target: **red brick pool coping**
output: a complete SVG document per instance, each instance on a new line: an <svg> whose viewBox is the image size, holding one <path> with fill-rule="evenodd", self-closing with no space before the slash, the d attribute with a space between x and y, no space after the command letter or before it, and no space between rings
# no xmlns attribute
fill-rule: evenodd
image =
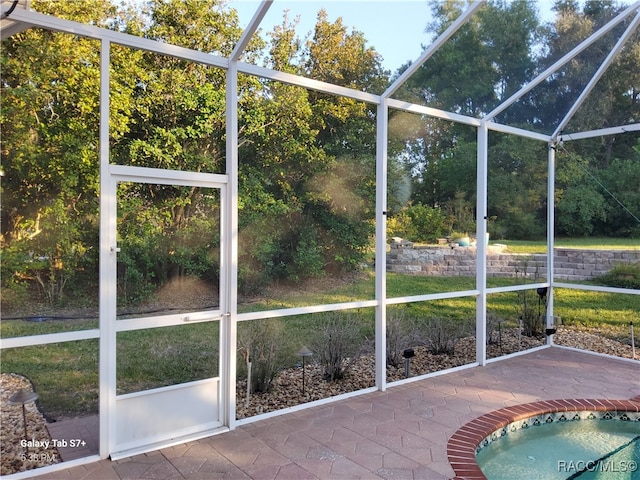
<svg viewBox="0 0 640 480"><path fill-rule="evenodd" d="M449 440L447 446L448 459L456 475L454 480L486 480L476 461L476 447L488 436L497 430L511 423L534 416L550 413L581 411L621 411L640 412L640 395L628 400L584 399L565 399L541 401L503 408L481 416L468 423L455 432Z"/></svg>

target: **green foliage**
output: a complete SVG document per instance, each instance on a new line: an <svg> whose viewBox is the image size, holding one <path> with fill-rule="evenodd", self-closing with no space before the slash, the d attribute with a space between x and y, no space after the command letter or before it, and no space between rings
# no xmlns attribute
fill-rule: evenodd
<svg viewBox="0 0 640 480"><path fill-rule="evenodd" d="M490 225L493 238L528 239L543 238L546 231L546 218L545 203L547 184L547 170L540 165L546 165L546 145L505 135L497 135L491 145L489 151L488 203L490 216L493 220Z"/></svg>
<svg viewBox="0 0 640 480"><path fill-rule="evenodd" d="M1 115L3 172L2 249L9 254L2 266L2 286L40 292L40 297L52 305L61 305L70 300L68 292L74 288L79 297L82 288L89 284L96 285L94 276L97 269L97 223L98 181L97 150L98 138L99 44L95 41L39 29L31 29L3 41L1 61L3 106ZM46 12L74 18L91 18L95 24L102 25L101 16L114 13L109 2L100 1L81 9L76 2L61 4L35 2L33 6L53 10Z"/></svg>
<svg viewBox="0 0 640 480"><path fill-rule="evenodd" d="M121 184L119 192L119 242L122 246L118 258L118 283L120 299L124 304L131 304L145 299L158 287L175 278L193 277L216 282L219 276L219 196L205 189L151 185Z"/></svg>
<svg viewBox="0 0 640 480"><path fill-rule="evenodd" d="M463 232L468 234L476 231L476 225L474 217L474 208L472 202L467 199L464 192L456 192L453 198L445 206L450 224L451 231Z"/></svg>
<svg viewBox="0 0 640 480"><path fill-rule="evenodd" d="M594 283L607 286L634 289L640 289L640 263L632 263L628 264L618 264L611 270L605 274L594 279Z"/></svg>
<svg viewBox="0 0 640 480"><path fill-rule="evenodd" d="M313 228L308 228L303 230L297 243L293 257L293 268L288 273L288 277L297 280L305 276L312 277L322 276L324 272L324 268L325 264L320 245L318 244L318 240Z"/></svg>
<svg viewBox="0 0 640 480"><path fill-rule="evenodd" d="M420 204L416 204L407 207L394 216L390 217L387 223L387 233L388 237L397 236L416 242L434 243L437 238L444 236L449 233L448 219L441 210Z"/></svg>
<svg viewBox="0 0 640 480"><path fill-rule="evenodd" d="M571 237L582 236L590 236L593 232L594 226L594 222L605 219L605 199L590 185L574 185L572 188L566 191L557 206L558 224L559 231Z"/></svg>
<svg viewBox="0 0 640 480"><path fill-rule="evenodd" d="M585 4L581 12L576 2L558 2L556 22L545 28L537 17L534 2L491 2L487 4L423 65L398 92L401 99L481 117L618 13L620 5L600 2ZM556 149L557 180L556 189L558 232L564 235L606 235L631 237L638 235L638 201L637 136L624 134L566 143ZM475 205L475 183L476 143L475 132L443 121L408 113L392 112L389 125L390 153L403 161L412 175L412 202L452 209L456 192L461 192L470 206ZM490 225L492 238L533 239L544 236L546 219L547 147L544 143L492 132L489 136L489 216L494 219ZM555 75L496 117L497 121L549 133L565 115L616 40L612 33L587 53L575 58L562 74ZM637 83L638 39L634 38L603 78L571 122L569 132L601 128L603 117L616 119L609 124L624 124L638 115L638 103L629 98ZM431 2L434 20L427 28L434 36L443 33L467 5L463 1ZM467 226L454 226L454 230L474 230Z"/></svg>
<svg viewBox="0 0 640 480"><path fill-rule="evenodd" d="M604 213L600 218L594 219L595 229L600 233L630 238L640 238L640 170L638 166L640 159L640 139L638 139L631 155L627 158L614 158L607 168L597 173L601 184L609 191L607 192L600 188L600 193L605 199Z"/></svg>
<svg viewBox="0 0 640 480"><path fill-rule="evenodd" d="M351 271L357 268L367 253L373 230L375 187L375 123L370 106L354 100L320 93L289 85L264 81L257 93L253 119L258 113L264 120L259 124L252 124L255 134L240 149L240 188L243 193L240 219L242 243L240 265L252 265L243 269L242 284L251 289L274 280L297 281L331 272ZM380 60L374 50L364 47L365 41L360 32L348 33L340 18L332 24L321 10L311 41L304 44L295 35L296 23L285 18L270 34L270 56L267 63L280 69L355 88L368 88L385 84Z"/></svg>
<svg viewBox="0 0 640 480"><path fill-rule="evenodd" d="M96 279L91 269L97 261L95 246L98 240L92 236L94 231L82 231L86 224L72 214L72 210L61 202L57 201L42 209L42 213L34 221L16 218L11 240L3 252L2 272L3 286L9 287L14 293L25 292L29 285L38 288L43 298L51 305L59 306L74 300L67 294L70 289L80 293L79 287L83 290L88 284L95 285Z"/></svg>
<svg viewBox="0 0 640 480"><path fill-rule="evenodd" d="M531 73L534 66L534 57L532 45L538 34L540 24L531 2L490 2L474 16L444 45L433 56L413 79L416 90L422 89L419 95L428 102L445 109L474 116L482 112L488 112L498 100L506 98L518 89ZM436 37L452 24L466 5L456 0L430 2L434 21L426 29Z"/></svg>
<svg viewBox="0 0 640 480"><path fill-rule="evenodd" d="M364 102L247 75L239 75L240 181L240 284L244 292L252 292L276 280L295 280L358 269L369 251L375 220L376 107ZM40 29L30 29L4 40L1 61L3 106L1 115L3 168L2 271L3 303L36 291L51 305L66 304L69 291L95 284L98 267L99 133L99 41ZM225 172L226 145L225 70L114 44L110 47L110 163L203 172ZM619 5L558 3L559 16L548 30L541 29L531 2L489 2L411 78L398 94L401 98L476 116L486 113L617 13ZM415 113L390 111L388 219L390 233L428 242L453 230L475 231L477 141L475 128ZM121 201L123 248L118 271L120 301L135 304L174 276L191 275L216 281L218 223L197 212L211 205L176 188L131 189ZM557 229L560 234L638 237L640 142L630 133L573 142L557 150ZM138 9L103 0L91 2L32 0L33 10L227 57L242 35L237 13L223 1L152 0ZM243 55L246 60L326 82L375 93L383 92L389 81L380 56L361 33L320 11L313 31L302 39L296 34L297 22L286 18L263 38L255 34ZM546 215L546 144L491 132L489 156L489 212L492 237L533 238L544 236ZM501 122L545 131L563 117L613 40L607 35L600 50L576 57L565 74L552 77L496 118ZM569 129L601 128L603 114L615 124L637 117L638 104L630 97L638 78L638 40L634 37L619 55ZM427 30L439 35L458 17L464 3L449 0L432 3L434 21ZM535 120L523 114L534 108Z"/></svg>

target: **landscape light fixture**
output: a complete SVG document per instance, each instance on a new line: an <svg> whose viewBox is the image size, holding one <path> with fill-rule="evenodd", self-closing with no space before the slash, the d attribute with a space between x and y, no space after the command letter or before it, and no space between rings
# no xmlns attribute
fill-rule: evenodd
<svg viewBox="0 0 640 480"><path fill-rule="evenodd" d="M405 366L405 378L408 378L410 375L410 359L415 356L415 352L412 348L408 348L403 351L403 356L405 360L404 364Z"/></svg>
<svg viewBox="0 0 640 480"><path fill-rule="evenodd" d="M308 347L304 346L297 352L298 356L302 357L302 393L304 396L305 392L305 359L306 357L310 357L314 354L313 353Z"/></svg>
<svg viewBox="0 0 640 480"><path fill-rule="evenodd" d="M38 399L39 395L32 391L26 389L22 389L9 397L8 404L13 405L22 405L23 420L25 440L28 440L27 426L26 417L26 411L25 404L32 402Z"/></svg>

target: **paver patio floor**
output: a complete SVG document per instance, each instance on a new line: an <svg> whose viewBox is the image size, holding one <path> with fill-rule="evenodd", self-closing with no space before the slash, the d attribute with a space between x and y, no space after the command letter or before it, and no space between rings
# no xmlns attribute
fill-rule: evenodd
<svg viewBox="0 0 640 480"><path fill-rule="evenodd" d="M453 478L454 473L446 458L447 441L458 428L480 415L505 407L523 403L564 398L597 398L626 400L640 395L640 362L622 361L556 347L552 347L477 367L388 388L386 392L375 392L247 424L220 435L113 462L105 460L33 477L43 480L92 479L102 480L183 479L201 480L222 479L291 480L319 479L336 480L367 479L418 479L433 480Z"/></svg>

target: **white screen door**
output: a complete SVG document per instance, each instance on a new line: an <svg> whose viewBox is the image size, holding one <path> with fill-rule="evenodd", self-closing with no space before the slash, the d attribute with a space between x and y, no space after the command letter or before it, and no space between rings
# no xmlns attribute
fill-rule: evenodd
<svg viewBox="0 0 640 480"><path fill-rule="evenodd" d="M113 196L115 245L110 246L115 287L111 289L110 301L115 302L110 329L111 400L109 404L109 454L115 459L211 434L222 428L221 344L220 327L224 302L224 256L223 207L227 176L131 167L113 166L109 194Z"/></svg>

